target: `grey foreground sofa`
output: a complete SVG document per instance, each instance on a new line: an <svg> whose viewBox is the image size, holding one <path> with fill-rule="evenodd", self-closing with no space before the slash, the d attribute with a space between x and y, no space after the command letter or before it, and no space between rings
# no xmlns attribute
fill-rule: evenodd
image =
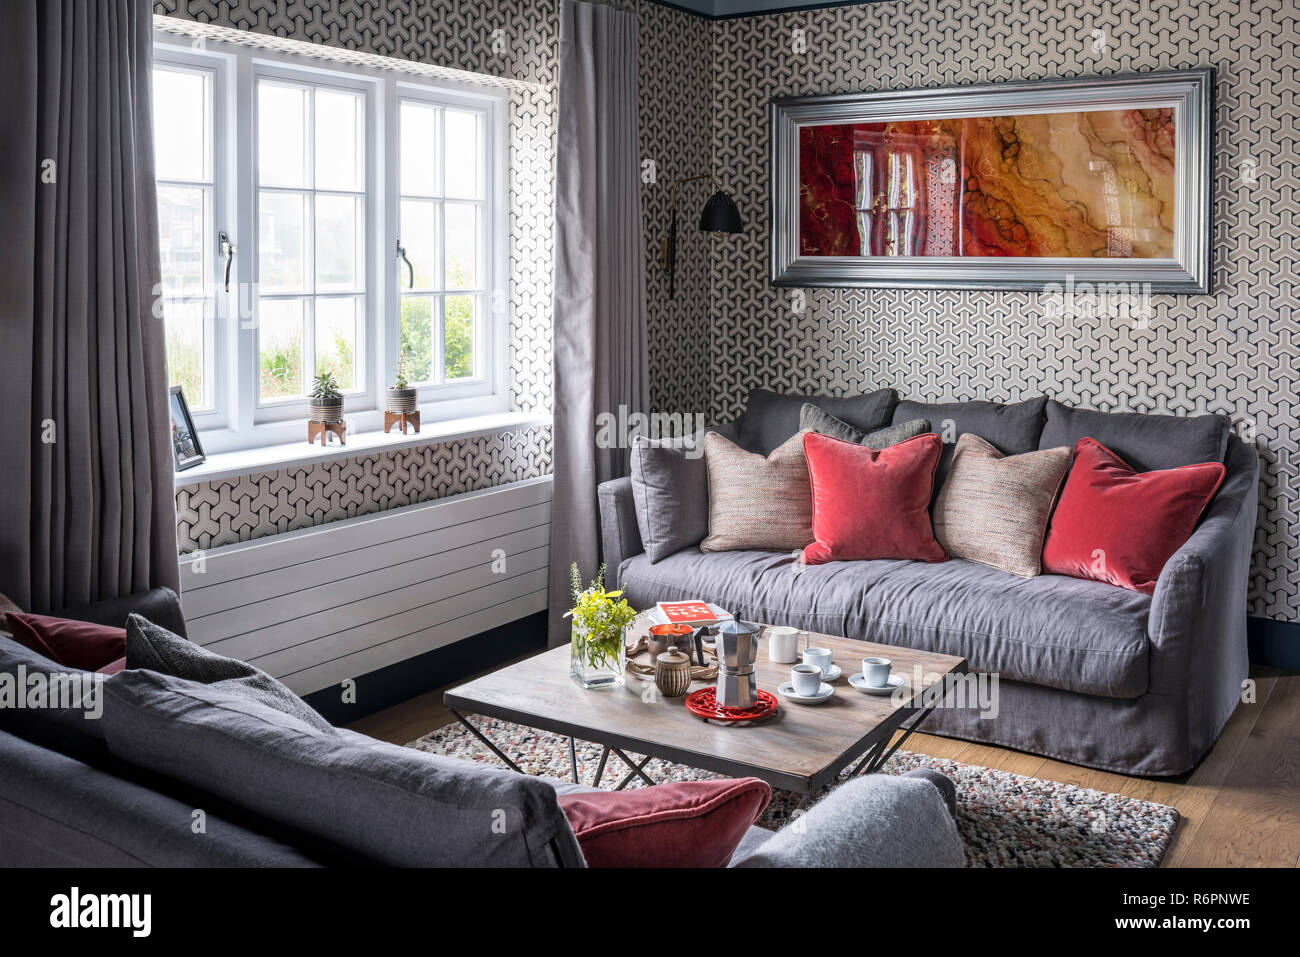
<svg viewBox="0 0 1300 957"><path fill-rule="evenodd" d="M1225 463L1226 477L1191 538L1166 564L1152 597L1094 581L1051 575L1023 579L971 562L853 561L794 568L792 554L757 551L704 553L691 545L652 563L644 551L631 479L606 482L599 487L604 562L634 608L650 607L657 601L695 599L711 601L746 619L967 657L970 670L999 675L997 714L977 708L940 707L925 721L926 732L1009 747L1097 768L1140 775L1176 775L1191 769L1209 750L1240 699L1247 674L1246 595L1256 521L1259 466L1257 451L1234 436L1223 416L1174 417L1077 409L1044 397L1013 404L900 402L889 388L860 397L835 399L829 411L863 431L925 417L946 442L935 484L942 482L956 438L969 430L1010 454L1070 445L1086 435L1096 438L1141 471L1213 460ZM764 455L794 433L802 402L831 405L821 397L783 396L755 389L744 416L715 430Z"/></svg>
<svg viewBox="0 0 1300 957"><path fill-rule="evenodd" d="M174 867L465 866L582 867L582 852L556 799L576 786L393 746L344 729L322 730L284 712L225 690L146 670L129 669L102 681L96 707L0 707L0 866ZM777 834L752 826L731 860L735 866L963 866L963 846L940 789L925 779L877 775L857 779L835 790L794 825ZM185 626L175 594L156 590L131 601L78 610L83 618L121 625L129 612L142 609L181 630ZM24 687L76 674L0 636L0 677L23 678Z"/></svg>

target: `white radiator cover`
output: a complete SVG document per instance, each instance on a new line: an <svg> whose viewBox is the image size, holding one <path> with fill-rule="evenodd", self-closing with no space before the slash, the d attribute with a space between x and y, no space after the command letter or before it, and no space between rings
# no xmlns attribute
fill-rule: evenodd
<svg viewBox="0 0 1300 957"><path fill-rule="evenodd" d="M546 609L547 598L552 480L547 476L181 556L182 602L191 639L217 653L251 662L302 695L326 688Z"/></svg>

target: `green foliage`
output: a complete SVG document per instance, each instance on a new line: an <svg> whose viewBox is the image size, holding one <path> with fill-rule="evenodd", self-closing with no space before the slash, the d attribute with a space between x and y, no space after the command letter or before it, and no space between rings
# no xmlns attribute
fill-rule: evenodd
<svg viewBox="0 0 1300 957"><path fill-rule="evenodd" d="M338 399L342 398L342 393L332 372L328 369L322 369L315 376L310 394L311 398L318 401Z"/></svg>
<svg viewBox="0 0 1300 957"><path fill-rule="evenodd" d="M564 617L571 617L574 623L573 650L583 660L593 666L612 666L617 663L619 651L623 641L623 630L636 616L637 612L629 606L621 591L607 592L604 587L605 564L601 565L596 577L584 590L578 568L575 562L571 567L571 588L574 604Z"/></svg>
<svg viewBox="0 0 1300 957"><path fill-rule="evenodd" d="M269 399L302 395L302 343L298 337L274 339L263 343L263 350L260 359L260 388L262 397Z"/></svg>

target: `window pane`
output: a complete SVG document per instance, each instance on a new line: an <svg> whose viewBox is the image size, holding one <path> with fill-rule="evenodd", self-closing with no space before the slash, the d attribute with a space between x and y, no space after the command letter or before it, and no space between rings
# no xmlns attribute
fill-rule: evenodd
<svg viewBox="0 0 1300 957"><path fill-rule="evenodd" d="M401 241L414 270L414 289L440 288L441 265L439 256L438 217L438 206L436 202L421 200L403 200L401 204ZM404 263L400 263L399 277L403 289L407 288L408 276Z"/></svg>
<svg viewBox="0 0 1300 957"><path fill-rule="evenodd" d="M361 160L362 100L359 94L323 89L318 89L315 94L315 127L316 189L359 190L363 188L362 175L364 164Z"/></svg>
<svg viewBox="0 0 1300 957"><path fill-rule="evenodd" d="M208 137L208 74L156 67L153 72L154 128L156 173L158 179L206 181L210 178L209 158L211 143Z"/></svg>
<svg viewBox="0 0 1300 957"><path fill-rule="evenodd" d="M433 357L433 317L436 311L435 297L403 297L401 305L401 353L406 359L406 369L409 383L421 383L432 381L434 376Z"/></svg>
<svg viewBox="0 0 1300 957"><path fill-rule="evenodd" d="M401 194L438 195L438 108L405 100L401 104L401 130L400 161Z"/></svg>
<svg viewBox="0 0 1300 957"><path fill-rule="evenodd" d="M259 333L260 393L262 400L302 396L304 380L303 359L304 305L302 300L263 300L259 301L258 329Z"/></svg>
<svg viewBox="0 0 1300 957"><path fill-rule="evenodd" d="M205 263L209 262L206 247L211 240L207 224L207 190L202 187L158 186L158 202L163 289L166 295L197 295L203 293Z"/></svg>
<svg viewBox="0 0 1300 957"><path fill-rule="evenodd" d="M259 207L259 224L260 288L267 292L298 291L306 287L305 235L306 197L302 194L261 191Z"/></svg>
<svg viewBox="0 0 1300 957"><path fill-rule="evenodd" d="M445 300L445 380L473 377L474 373L474 327L476 296L447 296Z"/></svg>
<svg viewBox="0 0 1300 957"><path fill-rule="evenodd" d="M308 89L264 81L260 81L258 89L259 130L258 149L259 178L262 185L297 187L309 186L307 154Z"/></svg>
<svg viewBox="0 0 1300 957"><path fill-rule="evenodd" d="M333 373L341 390L350 391L358 388L357 370L358 314L358 300L354 298L318 298L315 302L315 370L317 374L326 370Z"/></svg>
<svg viewBox="0 0 1300 957"><path fill-rule="evenodd" d="M361 247L359 232L360 218L359 199L349 196L318 195L315 203L316 219L316 287L318 291L350 291L360 289L359 251Z"/></svg>
<svg viewBox="0 0 1300 957"><path fill-rule="evenodd" d="M480 118L478 114L447 110L445 114L446 160L445 196L475 199L480 198L481 183L480 170L481 165Z"/></svg>
<svg viewBox="0 0 1300 957"><path fill-rule="evenodd" d="M211 402L206 387L206 326L205 319L206 303L200 302L167 302L164 306L164 317L169 386L181 385L190 408L195 411L211 408Z"/></svg>
<svg viewBox="0 0 1300 957"><path fill-rule="evenodd" d="M477 266L479 238L478 233L478 207L474 205L454 203L445 203L447 257L446 262L446 288L469 289L478 288Z"/></svg>

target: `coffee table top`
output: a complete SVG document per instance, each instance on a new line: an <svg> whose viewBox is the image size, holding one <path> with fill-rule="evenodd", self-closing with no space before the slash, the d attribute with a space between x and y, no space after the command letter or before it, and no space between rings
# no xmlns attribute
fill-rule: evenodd
<svg viewBox="0 0 1300 957"><path fill-rule="evenodd" d="M964 658L813 633L810 644L829 648L845 674L833 683L835 695L819 705L799 705L780 697L778 714L758 723L734 727L708 722L687 712L682 698L668 699L659 695L653 683L628 675L626 685L585 691L569 677L570 649L566 644L447 690L444 703L453 710L480 714L729 775L758 777L777 787L808 794L826 784L859 755L893 732L922 706L915 698L923 688L913 687L918 666L926 688L941 681L947 674L967 671ZM899 704L887 696L868 695L849 687L848 675L861 671L863 656L887 656L907 683ZM769 662L764 638L755 667L759 687L776 695L778 686L789 680L790 665ZM707 686L707 682L694 682L691 690Z"/></svg>

